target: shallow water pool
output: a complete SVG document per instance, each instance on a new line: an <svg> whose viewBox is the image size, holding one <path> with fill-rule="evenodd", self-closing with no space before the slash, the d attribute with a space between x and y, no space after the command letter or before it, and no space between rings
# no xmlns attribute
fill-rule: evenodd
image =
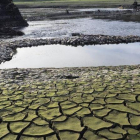
<svg viewBox="0 0 140 140"><path fill-rule="evenodd" d="M129 65L140 64L140 43L130 43L132 44L106 45L89 45L84 47L80 46L76 47L61 45L48 45L36 47L28 48L18 48L16 53L12 60L1 64L0 67L1 69L8 68L32 68L53 67L59 68L64 67L79 67L100 66L110 66L125 65Z"/></svg>

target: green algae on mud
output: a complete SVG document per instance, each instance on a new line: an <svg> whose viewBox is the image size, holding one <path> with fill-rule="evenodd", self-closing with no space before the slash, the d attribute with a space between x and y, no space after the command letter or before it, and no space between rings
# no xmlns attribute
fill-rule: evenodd
<svg viewBox="0 0 140 140"><path fill-rule="evenodd" d="M140 88L139 84L140 80L140 65L136 65L134 66L101 67L72 68L52 69L54 68L26 69L12 69L0 70L0 111L0 130L2 130L0 134L0 139L3 140L17 139L22 140L44 140L42 139L55 140L59 139L61 140L70 139L76 140L85 139L89 140L96 139L106 140L121 139L128 140L135 139L139 139L140 135L139 129L140 121L140 111L138 107L140 106ZM76 76L76 79L67 79L69 74Z"/></svg>

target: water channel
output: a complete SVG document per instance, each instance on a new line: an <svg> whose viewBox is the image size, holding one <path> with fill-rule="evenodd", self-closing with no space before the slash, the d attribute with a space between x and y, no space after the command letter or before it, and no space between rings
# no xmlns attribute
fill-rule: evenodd
<svg viewBox="0 0 140 140"><path fill-rule="evenodd" d="M140 36L140 23L136 22L132 22L116 21L106 20L87 18L81 18L79 19L75 19L59 20L55 20L37 21L32 21L28 22L30 26L20 29L26 34L23 36L11 38L10 40L26 39L31 38L37 39L35 38L44 38L63 37L70 37L71 35L71 33L75 33L90 34L98 34L122 36L132 35L136 35ZM8 41L9 41L9 39L7 40Z"/></svg>

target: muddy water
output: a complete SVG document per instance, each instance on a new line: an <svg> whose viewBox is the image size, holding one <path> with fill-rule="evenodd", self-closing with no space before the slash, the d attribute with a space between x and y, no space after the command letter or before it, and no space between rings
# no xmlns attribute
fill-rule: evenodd
<svg viewBox="0 0 140 140"><path fill-rule="evenodd" d="M123 36L130 35L136 35L140 36L140 23L132 22L115 21L103 20L87 18L79 18L81 19L76 19L60 20L56 20L50 21L52 20L44 21L35 21L29 22L29 27L28 27L21 29L25 34L24 36L20 37L13 38L12 40L18 39L35 38L42 38L61 37L67 37L71 36L71 33L75 33L90 34L95 34L114 35L119 35Z"/></svg>
<svg viewBox="0 0 140 140"><path fill-rule="evenodd" d="M54 67L58 68L63 67L77 67L98 66L110 66L125 65L129 65L140 64L140 43L133 43L131 44L108 45L102 45L90 46L80 47L82 46L75 47L60 45L50 45L35 47L29 48L25 48L17 49L17 53L10 62L6 62L0 65L0 69L9 68L33 68L50 67Z"/></svg>

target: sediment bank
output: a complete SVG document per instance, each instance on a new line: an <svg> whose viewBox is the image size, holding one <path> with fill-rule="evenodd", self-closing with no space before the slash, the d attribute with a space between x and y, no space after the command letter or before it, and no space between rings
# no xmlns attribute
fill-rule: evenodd
<svg viewBox="0 0 140 140"><path fill-rule="evenodd" d="M86 9L82 11L79 9L75 9L71 8L67 9L63 8L45 8L37 8L31 9L25 8L27 9L22 8L20 10L24 18L26 18L27 21L31 21L46 20L50 19L53 20L64 19L68 19L83 18L88 17L102 19L111 19L122 20L126 20L127 17L127 21L138 21L139 23L139 19L138 17L140 16L140 12L135 12L132 10L127 9L123 10L120 10L116 8L116 10L101 10L100 8L96 10L90 10L86 11ZM68 13L67 11L68 9Z"/></svg>

